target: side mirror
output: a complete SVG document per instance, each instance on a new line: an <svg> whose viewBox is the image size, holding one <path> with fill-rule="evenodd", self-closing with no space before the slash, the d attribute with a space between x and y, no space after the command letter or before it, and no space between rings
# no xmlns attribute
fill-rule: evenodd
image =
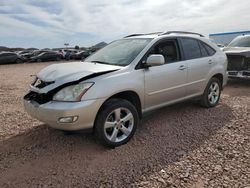
<svg viewBox="0 0 250 188"><path fill-rule="evenodd" d="M165 59L164 59L163 55L155 54L153 54L149 56L146 61L146 65L149 66L159 66L164 64L165 63Z"/></svg>

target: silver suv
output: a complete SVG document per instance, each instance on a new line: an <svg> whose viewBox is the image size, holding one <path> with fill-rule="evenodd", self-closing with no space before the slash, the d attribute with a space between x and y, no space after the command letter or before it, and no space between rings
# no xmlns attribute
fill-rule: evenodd
<svg viewBox="0 0 250 188"><path fill-rule="evenodd" d="M147 34L134 34L113 42L89 57L83 62L75 62L50 65L39 72L30 86L29 92L24 97L24 105L27 112L32 116L54 128L69 131L93 128L96 136L100 142L107 146L113 147L121 145L129 141L135 132L137 126L144 113L171 104L193 98L199 98L201 104L205 107L213 107L217 105L219 100L222 88L226 85L227 79L227 59L225 54L215 45L200 34L187 32L172 31L172 32L155 33Z"/></svg>

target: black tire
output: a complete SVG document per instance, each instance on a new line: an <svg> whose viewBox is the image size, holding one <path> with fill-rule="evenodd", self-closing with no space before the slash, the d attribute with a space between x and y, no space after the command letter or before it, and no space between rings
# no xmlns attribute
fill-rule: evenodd
<svg viewBox="0 0 250 188"><path fill-rule="evenodd" d="M220 97L222 88L222 84L220 80L214 77L212 78L211 78L207 85L205 90L201 98L200 103L202 106L208 108L216 106L218 104ZM209 98L209 94L211 93L210 88L213 84L218 84L218 96L217 100L214 101L216 102L212 102Z"/></svg>
<svg viewBox="0 0 250 188"><path fill-rule="evenodd" d="M42 60L40 59L35 60L38 62L42 62Z"/></svg>
<svg viewBox="0 0 250 188"><path fill-rule="evenodd" d="M15 62L17 64L23 63L23 61L19 58L17 58Z"/></svg>
<svg viewBox="0 0 250 188"><path fill-rule="evenodd" d="M139 116L135 106L128 101L123 99L115 99L115 98L107 101L102 107L97 115L95 122L94 129L94 133L97 139L102 145L113 148L122 145L126 143L131 139L135 132L138 124L139 124ZM108 138L107 133L107 127L105 130L104 125L106 121L111 115L112 117L112 112L116 109L124 109L128 110L133 116L133 125L131 130L129 134L127 135L121 130L117 127L116 128L114 127L110 128L112 133L110 134L114 134L114 129L117 129L119 132L117 134L116 138L118 139L118 135L120 134L123 136L124 134L126 138L120 141L112 141ZM126 126L130 126L128 124L132 125L129 121L127 125L126 125L124 121L123 125ZM117 123L117 126L119 126L119 123ZM122 114L122 110L121 110L121 114ZM119 121L122 121L122 117L121 120Z"/></svg>

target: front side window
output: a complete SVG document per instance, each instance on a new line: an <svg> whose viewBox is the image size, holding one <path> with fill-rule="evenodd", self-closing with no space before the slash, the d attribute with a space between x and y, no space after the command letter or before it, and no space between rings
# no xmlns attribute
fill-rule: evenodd
<svg viewBox="0 0 250 188"><path fill-rule="evenodd" d="M174 40L165 40L167 41L163 41L158 44L151 49L149 55L154 54L159 54L163 55L164 59L165 59L165 63L169 63L178 61L180 56L179 57L179 53L176 41Z"/></svg>
<svg viewBox="0 0 250 188"><path fill-rule="evenodd" d="M188 38L182 38L182 44L184 51L185 56L187 60L192 59L200 58L201 56L201 52L198 41L194 39Z"/></svg>
<svg viewBox="0 0 250 188"><path fill-rule="evenodd" d="M233 40L232 41L228 46L231 47L250 47L250 36L239 36L241 37L237 37Z"/></svg>
<svg viewBox="0 0 250 188"><path fill-rule="evenodd" d="M123 39L115 41L101 49L83 61L89 62L93 62L107 64L113 65L124 66L129 65L136 57L149 43L152 39L148 38L135 38L137 39L129 38L125 38L127 39Z"/></svg>

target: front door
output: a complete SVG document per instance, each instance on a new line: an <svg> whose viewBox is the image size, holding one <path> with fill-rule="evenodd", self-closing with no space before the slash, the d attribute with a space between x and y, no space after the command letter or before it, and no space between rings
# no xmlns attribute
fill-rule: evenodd
<svg viewBox="0 0 250 188"><path fill-rule="evenodd" d="M166 105L166 104L180 100L186 96L187 67L186 61L181 61L180 53L177 40L167 40L160 42L154 46L148 55L153 54L160 54L164 56L165 60L165 64L160 66L150 67L144 70L145 76L145 104L146 110L148 110L162 106Z"/></svg>

